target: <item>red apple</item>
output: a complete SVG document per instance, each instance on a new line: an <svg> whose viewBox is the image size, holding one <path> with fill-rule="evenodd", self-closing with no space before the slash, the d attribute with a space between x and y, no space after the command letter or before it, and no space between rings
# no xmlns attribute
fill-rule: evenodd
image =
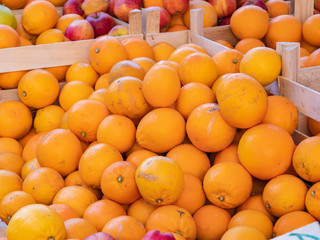
<svg viewBox="0 0 320 240"><path fill-rule="evenodd" d="M164 233L162 233L158 230L150 230L152 231L148 231L142 239L143 240L175 240L175 238L172 233L168 232Z"/></svg>
<svg viewBox="0 0 320 240"><path fill-rule="evenodd" d="M189 6L189 0L163 0L164 8L172 15L178 14L182 14L186 12L188 10Z"/></svg>
<svg viewBox="0 0 320 240"><path fill-rule="evenodd" d="M113 16L115 16L114 11L114 5L116 1L117 0L110 0L109 2L108 13Z"/></svg>
<svg viewBox="0 0 320 240"><path fill-rule="evenodd" d="M97 12L87 16L86 19L91 25L93 27L94 33L95 38L99 36L108 34L111 29L115 26L115 23L112 17L108 14L104 12Z"/></svg>
<svg viewBox="0 0 320 240"><path fill-rule="evenodd" d="M127 26L123 25L117 25L115 26L109 31L108 36L122 36L127 35L129 34L129 30Z"/></svg>
<svg viewBox="0 0 320 240"><path fill-rule="evenodd" d="M123 21L129 22L128 21L129 17L129 12L135 9L141 9L142 1L143 0L116 0L114 4L114 13L117 18Z"/></svg>
<svg viewBox="0 0 320 240"><path fill-rule="evenodd" d="M237 0L237 6L238 8L242 6L244 3L245 2L247 1L245 0Z"/></svg>
<svg viewBox="0 0 320 240"><path fill-rule="evenodd" d="M320 0L314 0L314 8L319 11L320 11Z"/></svg>
<svg viewBox="0 0 320 240"><path fill-rule="evenodd" d="M82 10L81 6L84 1L85 0L68 0L63 6L63 15L71 13L74 13L79 15L83 17L85 17L84 11Z"/></svg>
<svg viewBox="0 0 320 240"><path fill-rule="evenodd" d="M95 233L85 238L84 240L115 240L112 236L106 233L102 232L99 232Z"/></svg>
<svg viewBox="0 0 320 240"><path fill-rule="evenodd" d="M215 9L217 13L218 18L222 18L224 17L231 16L233 12L237 9L237 4L236 0L208 0L208 1Z"/></svg>
<svg viewBox="0 0 320 240"><path fill-rule="evenodd" d="M80 40L93 39L94 37L94 32L93 28L90 23L86 20L77 20L79 19L75 20L70 24L68 26L65 31L65 35L69 40L74 41Z"/></svg>
<svg viewBox="0 0 320 240"><path fill-rule="evenodd" d="M222 18L219 23L220 26L225 25L230 25L230 22L231 16L223 18Z"/></svg>
<svg viewBox="0 0 320 240"><path fill-rule="evenodd" d="M267 11L268 11L267 7L264 1L262 0L246 0L242 6L251 5L255 5L262 8L263 9Z"/></svg>
<svg viewBox="0 0 320 240"><path fill-rule="evenodd" d="M159 10L160 12L160 32L164 32L167 31L170 26L171 16L167 10L161 7L156 6L152 6L145 9L155 10Z"/></svg>

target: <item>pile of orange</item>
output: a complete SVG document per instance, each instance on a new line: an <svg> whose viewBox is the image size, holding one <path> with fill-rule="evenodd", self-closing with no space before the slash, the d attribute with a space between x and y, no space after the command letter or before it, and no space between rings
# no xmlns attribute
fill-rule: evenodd
<svg viewBox="0 0 320 240"><path fill-rule="evenodd" d="M55 74L43 69L24 71L17 85L20 101L6 101L0 103L0 216L8 225L7 240L35 239L42 235L47 239L74 239L81 240L97 232L104 232L118 239L141 239L148 231L157 230L170 233L177 239L235 239L240 236L251 236L255 239L269 239L320 219L318 208L319 167L320 138L316 136L305 139L296 146L291 136L298 124L298 109L285 97L268 95L263 86L275 80L281 70L281 62L277 51L267 47L255 48L244 54L235 49L227 49L212 56L200 45L188 43L176 48L166 41L150 46L148 42L142 39L131 37L121 40L106 36L95 40L89 49L89 61L75 63L65 69L66 82L59 93L59 80ZM315 134L320 129L317 124L312 124ZM30 108L36 109L36 114L32 115ZM304 181L312 185L309 189Z"/></svg>

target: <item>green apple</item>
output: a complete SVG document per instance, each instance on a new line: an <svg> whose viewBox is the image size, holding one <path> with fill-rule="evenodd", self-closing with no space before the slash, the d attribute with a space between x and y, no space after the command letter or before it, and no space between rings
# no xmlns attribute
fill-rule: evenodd
<svg viewBox="0 0 320 240"><path fill-rule="evenodd" d="M16 30L17 26L17 22L16 18L13 13L9 8L5 6L0 4L0 24L3 24L11 26L12 28Z"/></svg>

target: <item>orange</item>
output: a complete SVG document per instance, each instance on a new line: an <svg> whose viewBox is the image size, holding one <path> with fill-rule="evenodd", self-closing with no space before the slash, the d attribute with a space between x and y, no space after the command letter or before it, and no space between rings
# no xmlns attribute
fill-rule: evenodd
<svg viewBox="0 0 320 240"><path fill-rule="evenodd" d="M240 212L244 210L256 210L261 212L267 215L273 223L276 221L276 218L269 213L264 203L262 198L262 194L251 195L243 204L236 208L236 212ZM255 182L254 180L253 183Z"/></svg>
<svg viewBox="0 0 320 240"><path fill-rule="evenodd" d="M2 184L2 186L0 190L0 201L8 194L14 191L18 191L22 190L22 180L19 176L19 175L11 171L7 170L1 170L0 168L0 182L6 184Z"/></svg>
<svg viewBox="0 0 320 240"><path fill-rule="evenodd" d="M209 55L205 48L197 44L193 43L187 43L180 45L177 49L185 48L186 47L190 47L202 53Z"/></svg>
<svg viewBox="0 0 320 240"><path fill-rule="evenodd" d="M155 205L164 205L171 204L176 201L179 197L183 190L184 182L184 178L181 169L177 163L169 158L160 156L155 156L147 159L139 165L135 173L135 180L139 190L143 198L148 202Z"/></svg>
<svg viewBox="0 0 320 240"><path fill-rule="evenodd" d="M41 167L37 159L35 158L33 159L32 159L26 162L25 163L23 166L21 170L21 178L24 180L26 178L28 174L35 170L40 168Z"/></svg>
<svg viewBox="0 0 320 240"><path fill-rule="evenodd" d="M31 172L24 180L22 190L32 195L36 202L47 205L51 204L54 197L59 190L65 186L64 180L60 174L52 168L48 168L44 167Z"/></svg>
<svg viewBox="0 0 320 240"><path fill-rule="evenodd" d="M159 230L161 232L169 232L174 233L181 236L185 239L191 240L192 239L196 239L196 225L193 219L191 214L185 209L174 205L169 205L165 206L162 206L154 210L151 214L147 220L146 227L147 231L155 230Z"/></svg>
<svg viewBox="0 0 320 240"><path fill-rule="evenodd" d="M247 74L257 80L260 84L264 86L268 85L277 79L281 71L282 64L280 55L274 50L270 48L264 47L259 47L252 49L245 54L241 61L240 66L240 72Z"/></svg>
<svg viewBox="0 0 320 240"><path fill-rule="evenodd" d="M27 1L28 0L1 0L1 2L0 3L4 5L12 10L23 8L26 5Z"/></svg>
<svg viewBox="0 0 320 240"><path fill-rule="evenodd" d="M28 40L32 45L35 44L36 38L37 36L26 32L21 23L21 22L17 24L17 26L16 30L20 37L22 37L24 39Z"/></svg>
<svg viewBox="0 0 320 240"><path fill-rule="evenodd" d="M262 232L258 230L255 228L248 226L238 226L233 228L232 228L225 232L226 233L222 236L221 240L227 240L242 239L267 240Z"/></svg>
<svg viewBox="0 0 320 240"><path fill-rule="evenodd" d="M36 158L36 149L38 142L38 141L42 135L46 134L48 132L44 132L36 134L35 135L31 137L29 141L28 141L23 149L22 156L26 161L32 160L32 159Z"/></svg>
<svg viewBox="0 0 320 240"><path fill-rule="evenodd" d="M238 153L241 164L248 170L250 174L259 179L266 180L273 178L278 175L282 174L289 168L295 145L289 133L280 127L270 124L260 124L247 130L241 137L238 147Z"/></svg>
<svg viewBox="0 0 320 240"><path fill-rule="evenodd" d="M185 57L193 53L197 53L200 52L196 49L191 47L186 47L188 46L184 47L183 47L175 49L171 54L168 59L170 61L176 62L176 63L180 64Z"/></svg>
<svg viewBox="0 0 320 240"><path fill-rule="evenodd" d="M19 155L15 153L9 152L0 152L0 169L8 170L14 172L20 176L21 170L22 168L25 163L24 159Z"/></svg>
<svg viewBox="0 0 320 240"><path fill-rule="evenodd" d="M56 7L63 6L63 4L68 0L47 0L50 2L56 6Z"/></svg>
<svg viewBox="0 0 320 240"><path fill-rule="evenodd" d="M31 112L26 105L21 102L17 101L12 101L8 100L10 101L5 101L0 103L0 113L1 117L0 122L0 137L7 137L12 138L19 139L23 137L28 133L31 128L32 124L32 117Z"/></svg>
<svg viewBox="0 0 320 240"><path fill-rule="evenodd" d="M282 174L270 180L266 185L263 191L263 201L269 213L276 217L280 217L285 214L290 212L299 210L301 211L305 209L305 200L307 193L308 189L304 182L299 178L295 176L287 174Z"/></svg>
<svg viewBox="0 0 320 240"><path fill-rule="evenodd" d="M86 184L83 179L82 179L80 175L80 171L79 170L75 170L77 171L72 172L65 177L65 185L68 186L72 186L76 185L81 186L86 186Z"/></svg>
<svg viewBox="0 0 320 240"><path fill-rule="evenodd" d="M20 45L20 39L18 34L13 28L9 26L4 24L0 24L0 48L19 47Z"/></svg>
<svg viewBox="0 0 320 240"><path fill-rule="evenodd" d="M279 16L274 18L269 22L269 26L268 31L265 36L265 41L267 46L271 48L276 49L276 43L279 42L300 42L302 37L302 25L300 21L298 19L291 15L281 15Z"/></svg>
<svg viewBox="0 0 320 240"><path fill-rule="evenodd" d="M36 202L33 197L29 194L23 191L13 191L5 196L1 201L0 204L0 216L1 220L7 224L8 224L14 214L23 207L27 205L33 204L37 203Z"/></svg>
<svg viewBox="0 0 320 240"><path fill-rule="evenodd" d="M314 217L319 221L320 217L320 212L318 207L319 205L319 197L320 183L318 182L311 186L308 191L305 200L305 204L306 208L310 214Z"/></svg>
<svg viewBox="0 0 320 240"><path fill-rule="evenodd" d="M252 185L252 179L249 173L240 164L231 162L224 162L212 166L207 172L204 178L203 183L203 187L207 198L210 202L219 207L227 209L236 207L240 205L250 196Z"/></svg>
<svg viewBox="0 0 320 240"><path fill-rule="evenodd" d="M310 44L302 37L300 44L300 46L304 48L310 52L311 53L319 48L316 46L314 46Z"/></svg>
<svg viewBox="0 0 320 240"><path fill-rule="evenodd" d="M106 94L107 102L107 107L112 113L121 115L126 116L131 119L138 119L142 117L149 111L150 107L143 95L142 88L142 81L137 78L128 76L130 77L122 77L115 81L111 83Z"/></svg>
<svg viewBox="0 0 320 240"><path fill-rule="evenodd" d="M320 42L318 39L320 36L320 31L315 27L319 25L320 21L320 15L311 15L313 16L308 17L303 24L303 29L302 27L303 33L303 37L305 40L305 41L314 46L319 47L320 47Z"/></svg>
<svg viewBox="0 0 320 240"><path fill-rule="evenodd" d="M89 62L83 61L72 64L70 67L69 67L66 73L66 82L77 81L82 81L87 83L91 86L93 87L100 76L94 69Z"/></svg>
<svg viewBox="0 0 320 240"><path fill-rule="evenodd" d="M48 44L52 43L63 42L65 41L65 37L63 32L61 30L55 29L49 29L39 34L39 35L36 40L36 45L43 44Z"/></svg>
<svg viewBox="0 0 320 240"><path fill-rule="evenodd" d="M289 13L289 6L286 1L280 0L270 0L266 2L266 4L270 18L272 18L276 17L280 15L288 15Z"/></svg>
<svg viewBox="0 0 320 240"><path fill-rule="evenodd" d="M46 70L51 73L56 77L59 82L64 82L65 80L66 73L69 67L69 65L67 66L61 66L45 68L43 69Z"/></svg>
<svg viewBox="0 0 320 240"><path fill-rule="evenodd" d="M320 176L319 171L320 163L317 157L319 153L320 149L320 137L318 136L313 136L315 137L310 137L303 140L299 143L294 152L292 159L292 163L295 170L300 177L305 180L311 182L315 182L313 183L320 181Z"/></svg>
<svg viewBox="0 0 320 240"><path fill-rule="evenodd" d="M92 66L95 70L97 72L101 74L103 74L109 72L112 66L116 63L123 60L127 60L128 58L128 54L126 49L120 41L114 37L106 36L104 36L100 38L95 40L90 47L89 52L89 59Z"/></svg>
<svg viewBox="0 0 320 240"><path fill-rule="evenodd" d="M219 76L223 75L227 73L238 73L239 71L240 63L243 57L243 54L239 51L235 49L226 49L215 54L212 58L216 64Z"/></svg>
<svg viewBox="0 0 320 240"><path fill-rule="evenodd" d="M188 137L194 146L202 151L207 152L215 152L220 151L224 149L231 144L235 136L236 132L236 128L230 125L224 120L217 104L213 103L207 103L199 106L192 111L187 120L186 129Z"/></svg>
<svg viewBox="0 0 320 240"><path fill-rule="evenodd" d="M86 188L82 186L67 186L63 188L54 196L53 202L55 204L65 204L70 206L71 207L82 217L85 210L92 203L97 201L97 198L95 194Z"/></svg>
<svg viewBox="0 0 320 240"><path fill-rule="evenodd" d="M267 123L276 125L286 130L290 135L294 132L298 125L298 111L295 105L288 99L282 96L268 96L268 106L266 114L262 123Z"/></svg>
<svg viewBox="0 0 320 240"><path fill-rule="evenodd" d="M23 27L26 31L27 32L31 34L38 35L45 31L46 30L53 28L56 24L59 17L59 15L54 5L48 1L44 1L43 0L39 1L34 1L30 3L24 8L22 13L21 22Z"/></svg>
<svg viewBox="0 0 320 240"><path fill-rule="evenodd" d="M130 162L123 161L119 161L113 163L106 168L103 173L101 177L101 189L104 195L110 199L115 201L121 204L129 204L134 202L141 197L135 181L135 173L137 166Z"/></svg>
<svg viewBox="0 0 320 240"><path fill-rule="evenodd" d="M106 143L111 145L117 149L122 153L128 151L133 145L135 141L136 128L133 122L128 118L124 116L114 114L106 117L102 120L98 127L97 132L97 141L100 143Z"/></svg>
<svg viewBox="0 0 320 240"><path fill-rule="evenodd" d="M105 226L103 227L102 232L108 233L110 235L114 238L123 239L138 240L142 239L146 232L145 228L142 223L141 223L136 219L130 216L120 216L114 218L107 222Z"/></svg>
<svg viewBox="0 0 320 240"><path fill-rule="evenodd" d="M216 102L215 96L212 90L206 85L202 83L198 82L192 82L185 85L180 89L180 93L178 98L176 102L176 106L175 107L185 119L187 119L193 109L205 103L211 103Z"/></svg>
<svg viewBox="0 0 320 240"><path fill-rule="evenodd" d="M218 164L219 163L228 161L233 162L240 163L240 161L238 157L238 145L236 144L232 144L228 146L228 147L221 151L216 154L214 160L214 164Z"/></svg>
<svg viewBox="0 0 320 240"><path fill-rule="evenodd" d="M75 103L81 100L87 99L94 91L94 89L88 84L84 82L80 81L71 81L73 82L66 83L63 87L60 93L59 98L59 102L61 107L66 111L70 109L74 103Z"/></svg>
<svg viewBox="0 0 320 240"><path fill-rule="evenodd" d="M295 211L291 212L281 216L277 221L274 226L273 231L273 237L277 237L281 235L292 231L299 228L316 221L316 220L312 215L307 212L303 211Z"/></svg>
<svg viewBox="0 0 320 240"><path fill-rule="evenodd" d="M0 153L5 152L15 153L16 154L20 156L22 155L22 147L18 141L13 138L5 137L1 137L0 140Z"/></svg>
<svg viewBox="0 0 320 240"><path fill-rule="evenodd" d="M234 47L231 43L225 40L219 39L217 40L215 40L213 41L224 46L228 48L233 49Z"/></svg>
<svg viewBox="0 0 320 240"><path fill-rule="evenodd" d="M128 59L131 60L138 57L147 57L151 59L154 59L154 55L151 47L147 41L146 40L134 37L130 37L123 40L122 39L122 43L128 54Z"/></svg>
<svg viewBox="0 0 320 240"><path fill-rule="evenodd" d="M50 239L50 237L59 240L66 239L66 232L64 224L62 219L59 214L49 207L42 204L30 204L20 209L11 219L7 229L7 238L12 240L25 239L42 239L40 238Z"/></svg>
<svg viewBox="0 0 320 240"><path fill-rule="evenodd" d="M137 166L145 160L150 157L156 156L158 155L148 150L142 149L140 150L136 150L130 153L126 159L127 162L130 162L136 165Z"/></svg>
<svg viewBox="0 0 320 240"><path fill-rule="evenodd" d="M99 125L105 117L109 116L109 112L105 105L97 101L93 100L85 99L86 100L81 100L77 102L68 110L67 121L68 126L71 132L75 134L80 140L87 142L92 142L97 140L97 132Z"/></svg>
<svg viewBox="0 0 320 240"><path fill-rule="evenodd" d="M95 84L95 90L98 90L103 88L107 89L108 88L110 83L109 78L109 73L104 73L106 74L102 74L97 80Z"/></svg>
<svg viewBox="0 0 320 240"><path fill-rule="evenodd" d="M183 14L173 14L175 15L171 15L170 23L170 27L171 27L175 25L184 25L183 18Z"/></svg>
<svg viewBox="0 0 320 240"><path fill-rule="evenodd" d="M78 166L79 161L82 154L81 144L77 137L71 132L67 130L61 129L55 129L41 136L37 144L36 151L36 155L39 162L41 166L46 167L50 167L54 169L59 172L63 177L74 171Z"/></svg>
<svg viewBox="0 0 320 240"><path fill-rule="evenodd" d="M19 35L20 42L20 46L29 46L33 45L30 41L20 36Z"/></svg>
<svg viewBox="0 0 320 240"><path fill-rule="evenodd" d="M164 65L168 66L172 68L178 72L178 71L180 64L179 64L176 62L168 60L162 60L158 62L153 66Z"/></svg>
<svg viewBox="0 0 320 240"><path fill-rule="evenodd" d="M142 198L140 198L131 204L130 205L127 211L128 216L131 216L135 218L145 226L147 220L150 215L158 206L151 204L146 201Z"/></svg>
<svg viewBox="0 0 320 240"><path fill-rule="evenodd" d="M65 221L64 222L65 227L67 234L67 238L85 239L87 237L97 232L97 230L94 225L87 220L86 220L82 218L72 218Z"/></svg>
<svg viewBox="0 0 320 240"><path fill-rule="evenodd" d="M147 73L143 80L142 85L142 93L146 100L151 106L156 107L168 107L174 103L177 99L179 95L180 91L180 87L181 85L178 73L170 67L162 65L158 65L151 68Z"/></svg>
<svg viewBox="0 0 320 240"><path fill-rule="evenodd" d="M189 28L190 28L190 11L193 9L203 8L203 27L205 28L214 26L217 24L218 16L217 18L217 13L214 7L209 3L205 1L195 0L197 1L190 1L188 10L183 14L183 21L185 25Z"/></svg>
<svg viewBox="0 0 320 240"><path fill-rule="evenodd" d="M202 181L200 180L196 177L188 174L184 174L184 187L182 192L179 197L173 204L174 205L181 207L185 209L192 215L201 207L205 205L206 201L206 197L204 191L202 187Z"/></svg>
<svg viewBox="0 0 320 240"><path fill-rule="evenodd" d="M34 69L26 73L20 80L18 86L18 90L19 98L28 106L34 108L42 108L47 106L53 103L57 98L59 94L59 85L58 81L54 75L49 72L45 70L39 69Z"/></svg>
<svg viewBox="0 0 320 240"><path fill-rule="evenodd" d="M157 63L158 62L162 60L168 60L170 55L171 55L176 48L169 43L167 42L160 42L156 44L152 47L152 50L154 54L154 59Z"/></svg>
<svg viewBox="0 0 320 240"><path fill-rule="evenodd" d="M24 74L28 71L16 71L14 72L0 73L0 87L5 88L3 89L8 89L17 88L20 80Z"/></svg>
<svg viewBox="0 0 320 240"><path fill-rule="evenodd" d="M249 128L255 125L260 123L263 119L267 110L267 95L265 90L259 82L250 76L243 73L233 73L235 74L228 75L219 85L216 91L216 95L222 117L227 123L234 127L241 128ZM240 66L240 72L241 70L241 64Z"/></svg>
<svg viewBox="0 0 320 240"><path fill-rule="evenodd" d="M306 65L307 63L307 67L319 66L320 64L319 55L320 57L320 49L318 49L314 51L309 55Z"/></svg>
<svg viewBox="0 0 320 240"><path fill-rule="evenodd" d="M146 72L144 70L140 65L130 60L124 60L114 64L109 73L109 82L111 83L117 79L121 78L122 77L129 76L137 78L141 80L143 80L144 77Z"/></svg>
<svg viewBox="0 0 320 240"><path fill-rule="evenodd" d="M174 147L182 143L185 138L186 134L185 125L185 121L179 112L173 109L169 108L158 108L151 111L144 116L139 123L137 127L136 135L136 139L139 145L144 148L148 150L152 151L156 153L162 153L167 152Z"/></svg>
<svg viewBox="0 0 320 240"><path fill-rule="evenodd" d="M233 228L237 226L249 226L257 229L263 233L266 239L270 239L272 236L273 225L272 222L269 217L265 214L257 210L247 209L249 210L243 210L235 214L231 219L229 223L228 228L229 229Z"/></svg>
<svg viewBox="0 0 320 240"><path fill-rule="evenodd" d="M194 220L197 228L197 239L201 240L210 239L214 240L218 240L221 238L225 231L227 231L228 224L231 218L230 214L224 209L221 208L213 205L205 205L197 210L194 214L193 217Z"/></svg>
<svg viewBox="0 0 320 240"><path fill-rule="evenodd" d="M136 63L141 67L142 67L145 73L147 73L150 69L155 63L156 61L150 58L144 57L137 57L139 58L134 58L132 61Z"/></svg>
<svg viewBox="0 0 320 240"><path fill-rule="evenodd" d="M201 151L191 144L182 144L173 148L168 152L166 156L171 159L175 161L179 165L181 169L184 174L192 175L196 177L201 181L202 181L205 174L210 167L210 163L209 159L206 154L206 153Z"/></svg>
<svg viewBox="0 0 320 240"><path fill-rule="evenodd" d="M195 53L187 56L182 60L179 69L179 73L180 79L183 85L184 85L191 82L200 82L205 84L209 87L211 87L213 83L217 78L219 73L217 67L218 67L214 60L209 56L207 54L201 53Z"/></svg>
<svg viewBox="0 0 320 240"><path fill-rule="evenodd" d="M78 218L80 217L78 213L71 207L67 205L63 204L53 204L49 205L49 207L56 211L62 218L64 222L65 221L71 218Z"/></svg>
<svg viewBox="0 0 320 240"><path fill-rule="evenodd" d="M312 135L318 135L316 134L320 133L320 122L312 118L308 117L308 123L307 121L308 128L310 131Z"/></svg>
<svg viewBox="0 0 320 240"><path fill-rule="evenodd" d="M89 100L93 100L97 101L101 103L106 107L107 107L107 100L108 102L107 94L107 90L106 88L102 88L102 89L95 90L88 98Z"/></svg>
<svg viewBox="0 0 320 240"><path fill-rule="evenodd" d="M309 67L309 62L308 64L309 58L309 56L303 56L305 57L300 57L300 66L301 70L303 68Z"/></svg>
<svg viewBox="0 0 320 240"><path fill-rule="evenodd" d="M188 28L183 24L178 24L174 25L168 28L167 32L173 32L178 31L189 30L189 28Z"/></svg>
<svg viewBox="0 0 320 240"><path fill-rule="evenodd" d="M111 200L105 199L94 202L94 203L91 204L86 208L82 218L88 221L94 225L98 231L102 231L103 228L106 223L110 220L114 218L122 215L126 215L126 213L123 207L119 204Z"/></svg>
<svg viewBox="0 0 320 240"><path fill-rule="evenodd" d="M310 54L308 50L302 47L300 47L300 58L305 56L309 56Z"/></svg>
<svg viewBox="0 0 320 240"><path fill-rule="evenodd" d="M234 48L239 51L243 54L245 54L250 50L253 48L260 47L265 47L265 45L261 40L254 38L244 38L237 43Z"/></svg>
<svg viewBox="0 0 320 240"><path fill-rule="evenodd" d="M144 0L143 3L144 8L147 8L152 6L156 6L164 8L163 1L164 0Z"/></svg>
<svg viewBox="0 0 320 240"><path fill-rule="evenodd" d="M60 16L56 23L55 28L60 30L64 33L68 25L75 20L83 20L84 18L78 14L72 13L68 13L70 14L67 14Z"/></svg>
<svg viewBox="0 0 320 240"><path fill-rule="evenodd" d="M269 16L265 10L260 7L253 5L247 5L237 9L232 15L230 21L230 26L233 33L237 38L241 40L247 38L253 38L260 39L264 37L267 32L268 28ZM251 20L255 18L255 21Z"/></svg>
<svg viewBox="0 0 320 240"><path fill-rule="evenodd" d="M34 119L34 128L36 133L38 133L52 130L58 128L59 128L60 122L65 112L60 106L54 105L50 105L38 110Z"/></svg>

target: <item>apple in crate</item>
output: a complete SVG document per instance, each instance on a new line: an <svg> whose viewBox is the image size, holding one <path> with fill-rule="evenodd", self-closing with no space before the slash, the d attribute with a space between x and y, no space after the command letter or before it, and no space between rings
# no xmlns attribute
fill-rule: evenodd
<svg viewBox="0 0 320 240"><path fill-rule="evenodd" d="M231 16L223 18L219 21L219 25L221 26L226 25L230 25L230 22Z"/></svg>
<svg viewBox="0 0 320 240"><path fill-rule="evenodd" d="M167 10L161 7L156 6L152 6L145 9L154 10L159 10L160 14L160 31L163 32L167 31L170 26L171 16Z"/></svg>
<svg viewBox="0 0 320 240"><path fill-rule="evenodd" d="M232 15L233 13L237 8L237 1L235 0L208 0L209 3L215 8L217 15L218 18L222 18L227 17Z"/></svg>
<svg viewBox="0 0 320 240"><path fill-rule="evenodd" d="M188 10L189 6L189 0L163 0L164 7L171 15L182 14L186 12Z"/></svg>
<svg viewBox="0 0 320 240"><path fill-rule="evenodd" d="M84 0L67 0L63 6L62 11L63 15L71 13L77 14L83 17L85 17L84 11L83 11L81 7Z"/></svg>
<svg viewBox="0 0 320 240"><path fill-rule="evenodd" d="M129 12L135 9L141 9L142 1L143 0L116 0L114 4L114 13L117 18L123 21L128 22L129 18Z"/></svg>
<svg viewBox="0 0 320 240"><path fill-rule="evenodd" d="M115 16L114 11L114 5L116 1L117 0L111 0L109 1L108 12L111 16Z"/></svg>
<svg viewBox="0 0 320 240"><path fill-rule="evenodd" d="M112 236L106 233L102 232L99 232L95 233L85 238L84 240L115 240Z"/></svg>
<svg viewBox="0 0 320 240"><path fill-rule="evenodd" d="M93 39L94 37L94 32L93 28L90 23L86 20L82 20L76 19L78 20L74 20L71 24L69 24L65 31L65 35L69 40L74 41L80 40Z"/></svg>
<svg viewBox="0 0 320 240"><path fill-rule="evenodd" d="M86 16L87 16L96 12L107 12L109 3L109 1L103 0L84 0L83 4L81 6Z"/></svg>
<svg viewBox="0 0 320 240"><path fill-rule="evenodd" d="M9 26L16 30L17 27L17 21L15 16L11 10L7 7L3 5L0 4L0 24L4 24Z"/></svg>
<svg viewBox="0 0 320 240"><path fill-rule="evenodd" d="M246 0L243 4L242 6L251 5L255 5L262 8L263 9L267 11L268 11L267 7L264 1L262 0Z"/></svg>
<svg viewBox="0 0 320 240"><path fill-rule="evenodd" d="M127 35L129 34L129 30L127 26L123 25L117 25L115 26L109 31L108 36L122 36Z"/></svg>
<svg viewBox="0 0 320 240"><path fill-rule="evenodd" d="M158 230L150 230L152 231L148 231L142 239L143 240L175 240L175 238L172 233L168 232L164 233L162 233Z"/></svg>
<svg viewBox="0 0 320 240"><path fill-rule="evenodd" d="M115 26L115 23L112 17L108 14L104 12L97 12L92 14L91 14L86 17L86 20L90 23L93 28L94 32L94 36L95 38L100 36L108 34L111 29Z"/></svg>

